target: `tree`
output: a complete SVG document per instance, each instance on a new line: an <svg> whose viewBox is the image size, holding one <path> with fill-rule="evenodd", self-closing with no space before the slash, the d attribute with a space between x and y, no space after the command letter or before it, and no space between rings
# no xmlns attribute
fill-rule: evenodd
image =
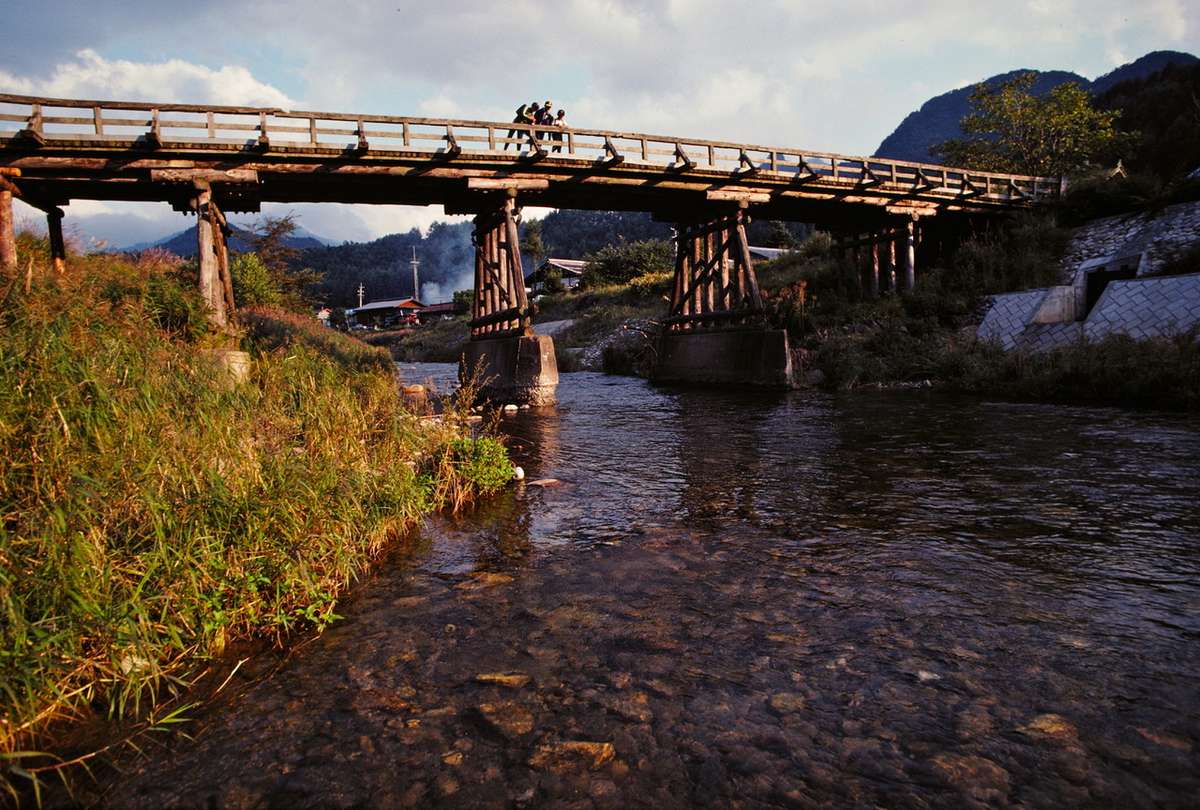
<svg viewBox="0 0 1200 810"><path fill-rule="evenodd" d="M542 237L541 222L534 220L524 224L524 235L520 242L520 248L522 255L530 258L535 269L539 266L546 253Z"/></svg>
<svg viewBox="0 0 1200 810"><path fill-rule="evenodd" d="M595 287L611 284L625 284L634 278L645 274L669 272L674 270L675 252L674 247L670 242L658 240L647 240L605 247L587 257L587 263L580 284L585 287Z"/></svg>
<svg viewBox="0 0 1200 810"><path fill-rule="evenodd" d="M253 252L235 255L230 260L230 270L235 302L239 306L271 306L280 304L284 296L273 274L267 267L258 254Z"/></svg>
<svg viewBox="0 0 1200 810"><path fill-rule="evenodd" d="M474 291L467 289L455 291L452 298L454 306L454 311L457 313L469 312L472 308L474 300Z"/></svg>
<svg viewBox="0 0 1200 810"><path fill-rule="evenodd" d="M309 303L308 288L320 282L322 275L311 268L296 268L302 252L288 242L297 227L294 216L290 213L280 217L263 217L254 227L250 240L253 247L253 254L265 269L280 293L280 302L294 309L308 309Z"/></svg>
<svg viewBox="0 0 1200 810"><path fill-rule="evenodd" d="M1104 152L1112 149L1121 136L1114 127L1118 112L1094 109L1090 94L1074 82L1063 83L1039 98L1030 92L1037 75L1030 71L993 87L981 82L969 96L974 111L963 118L960 125L967 138L948 140L932 150L951 165L981 170L1048 176L1066 175L1079 171Z"/></svg>

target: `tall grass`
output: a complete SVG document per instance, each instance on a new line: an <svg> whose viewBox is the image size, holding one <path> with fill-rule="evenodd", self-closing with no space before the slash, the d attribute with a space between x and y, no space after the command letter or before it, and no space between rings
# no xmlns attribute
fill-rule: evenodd
<svg viewBox="0 0 1200 810"><path fill-rule="evenodd" d="M0 278L0 672L0 756L8 762L0 782L9 788L56 765L53 758L25 753L54 745L48 735L58 721L100 713L117 718L139 717L180 690L182 676L238 638L279 639L298 628L320 628L334 620L337 597L384 546L402 535L422 513L493 490L511 475L506 456L491 439L472 439L450 420L421 421L406 410L386 354L297 318L261 310L251 314L245 344L255 352L251 381L235 386L221 373L204 347L220 340L194 319L203 312L189 279L176 277L177 267L79 256L64 279L54 279L40 265L28 295L20 279ZM24 255L40 246L23 236Z"/></svg>

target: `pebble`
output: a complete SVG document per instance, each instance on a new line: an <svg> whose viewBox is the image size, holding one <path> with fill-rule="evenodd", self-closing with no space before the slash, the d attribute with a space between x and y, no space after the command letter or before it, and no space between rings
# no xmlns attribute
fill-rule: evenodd
<svg viewBox="0 0 1200 810"><path fill-rule="evenodd" d="M519 409L516 404L507 404L503 406L503 411L508 414L516 413Z"/></svg>
<svg viewBox="0 0 1200 810"><path fill-rule="evenodd" d="M804 696L797 693L789 692L783 692L774 694L769 698L768 703L772 711L780 715L789 714L801 711L806 707L806 701Z"/></svg>
<svg viewBox="0 0 1200 810"><path fill-rule="evenodd" d="M577 741L565 741L540 745L530 759L529 764L533 767L560 772L581 764L595 770L615 757L615 749L610 742Z"/></svg>
<svg viewBox="0 0 1200 810"><path fill-rule="evenodd" d="M525 472L521 466L514 466L513 471L513 476L514 480L519 481L524 480L525 476Z"/></svg>
<svg viewBox="0 0 1200 810"><path fill-rule="evenodd" d="M529 675L522 673L480 673L475 676L475 680L480 683L493 684L515 689L524 687L529 683L531 679Z"/></svg>
<svg viewBox="0 0 1200 810"><path fill-rule="evenodd" d="M1077 739L1077 728L1059 714L1046 713L1036 716L1028 723L1015 729L1019 732L1028 736L1037 736L1061 739Z"/></svg>
<svg viewBox="0 0 1200 810"><path fill-rule="evenodd" d="M501 701L493 703L482 703L477 708L478 713L490 727L507 737L519 737L532 732L534 725L534 719L532 713L522 705L512 701Z"/></svg>

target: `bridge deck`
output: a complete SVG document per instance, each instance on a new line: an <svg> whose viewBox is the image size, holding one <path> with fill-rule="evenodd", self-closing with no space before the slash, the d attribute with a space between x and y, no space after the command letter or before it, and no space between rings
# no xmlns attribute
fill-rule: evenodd
<svg viewBox="0 0 1200 810"><path fill-rule="evenodd" d="M972 171L943 166L758 145L614 131L530 126L497 122L364 115L257 108L56 99L0 94L0 169L28 200L45 208L75 199L165 200L186 208L197 172L205 173L226 210L256 210L262 201L442 204L452 211L471 211L481 189L519 186L523 204L592 209L645 210L672 217L719 199L748 202L764 215L781 219L870 223L898 213L985 212L1029 206L1059 196L1059 179Z"/></svg>

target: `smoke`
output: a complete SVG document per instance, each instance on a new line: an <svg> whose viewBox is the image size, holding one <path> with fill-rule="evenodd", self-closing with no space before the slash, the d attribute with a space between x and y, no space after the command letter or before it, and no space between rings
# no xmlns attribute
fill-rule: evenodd
<svg viewBox="0 0 1200 810"><path fill-rule="evenodd" d="M420 285L421 293L419 299L424 305L451 301L455 291L473 289L473 272L464 272L452 278L439 282L425 282Z"/></svg>

